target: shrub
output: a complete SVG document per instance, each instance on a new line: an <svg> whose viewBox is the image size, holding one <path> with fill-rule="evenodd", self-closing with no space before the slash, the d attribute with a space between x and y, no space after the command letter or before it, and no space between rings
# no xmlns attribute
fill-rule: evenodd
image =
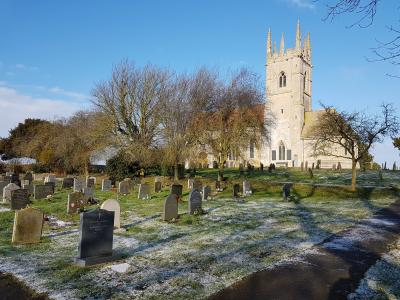
<svg viewBox="0 0 400 300"><path fill-rule="evenodd" d="M139 176L140 167L139 162L132 162L128 159L126 157L123 152L119 152L117 155L110 159L106 163L106 172L112 181L120 181L128 177Z"/></svg>

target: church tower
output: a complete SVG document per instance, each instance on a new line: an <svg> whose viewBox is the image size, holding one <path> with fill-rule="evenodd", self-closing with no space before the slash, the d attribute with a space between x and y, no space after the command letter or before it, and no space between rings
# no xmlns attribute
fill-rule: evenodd
<svg viewBox="0 0 400 300"><path fill-rule="evenodd" d="M269 29L267 39L266 80L267 112L273 117L275 124L271 131L270 144L267 148L269 153L265 153L268 161L277 165L295 166L299 166L304 156L304 150L303 141L301 137L306 112L311 112L312 108L312 75L311 52L310 34L307 35L302 42L300 27L300 22L298 22L295 39L295 47L285 49L285 37L282 33L279 52L274 41L274 48L272 48L272 36Z"/></svg>

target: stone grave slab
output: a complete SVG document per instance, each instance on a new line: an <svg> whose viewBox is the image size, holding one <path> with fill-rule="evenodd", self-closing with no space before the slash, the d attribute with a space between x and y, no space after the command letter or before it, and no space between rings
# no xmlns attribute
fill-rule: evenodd
<svg viewBox="0 0 400 300"><path fill-rule="evenodd" d="M178 217L178 196L175 194L169 194L165 200L164 203L164 208L162 218L165 221L169 221L173 219L177 219Z"/></svg>
<svg viewBox="0 0 400 300"><path fill-rule="evenodd" d="M82 192L85 185L85 183L83 179L78 178L74 178L73 191L76 192Z"/></svg>
<svg viewBox="0 0 400 300"><path fill-rule="evenodd" d="M148 184L140 184L139 187L138 198L141 199L149 199L151 198L150 191L150 185Z"/></svg>
<svg viewBox="0 0 400 300"><path fill-rule="evenodd" d="M3 190L3 203L10 203L11 199L11 195L12 191L20 189L21 188L17 185L13 183L10 183L4 187Z"/></svg>
<svg viewBox="0 0 400 300"><path fill-rule="evenodd" d="M96 209L90 211L81 213L80 216L79 242L78 251L78 256L75 260L75 263L80 266L87 266L106 262L112 260L113 235L114 223L114 211L109 211L101 209Z"/></svg>
<svg viewBox="0 0 400 300"><path fill-rule="evenodd" d="M208 186L204 186L202 190L202 199L203 201L207 201L210 197L211 199L211 187L207 185Z"/></svg>
<svg viewBox="0 0 400 300"><path fill-rule="evenodd" d="M179 184L173 184L171 187L171 194L176 194L178 196L178 200L182 198L182 196L183 186Z"/></svg>
<svg viewBox="0 0 400 300"><path fill-rule="evenodd" d="M67 208L67 212L68 214L72 214L77 212L82 208L84 207L86 202L85 199L84 194L81 192L73 192L68 194Z"/></svg>
<svg viewBox="0 0 400 300"><path fill-rule="evenodd" d="M62 187L63 189L68 188L73 188L74 184L74 178L70 177L65 177L67 178L63 178L62 183Z"/></svg>
<svg viewBox="0 0 400 300"><path fill-rule="evenodd" d="M29 194L28 190L24 189L19 189L11 192L11 196L10 205L12 210L19 210L24 208L30 203L29 198Z"/></svg>
<svg viewBox="0 0 400 300"><path fill-rule="evenodd" d="M3 196L3 189L10 183L8 183L5 181L0 181L0 194L2 198Z"/></svg>
<svg viewBox="0 0 400 300"><path fill-rule="evenodd" d="M243 180L243 196L250 196L252 193L251 186L249 181L245 180L244 182Z"/></svg>
<svg viewBox="0 0 400 300"><path fill-rule="evenodd" d="M102 190L103 192L108 191L112 188L112 184L111 180L105 179L103 179L102 182Z"/></svg>
<svg viewBox="0 0 400 300"><path fill-rule="evenodd" d="M17 244L28 244L39 243L41 238L43 223L43 219L44 215L41 211L30 207L23 209L15 212L15 216L14 221L12 237L12 243Z"/></svg>
<svg viewBox="0 0 400 300"><path fill-rule="evenodd" d="M154 184L154 191L155 193L159 193L160 192L162 187L162 183L160 181L156 181Z"/></svg>
<svg viewBox="0 0 400 300"><path fill-rule="evenodd" d="M239 197L240 187L240 185L238 184L234 184L233 189L233 197L234 199Z"/></svg>
<svg viewBox="0 0 400 300"><path fill-rule="evenodd" d="M53 193L53 186L51 185L41 184L39 185L35 185L34 188L34 199L41 199L45 198L49 195L52 195Z"/></svg>
<svg viewBox="0 0 400 300"><path fill-rule="evenodd" d="M45 177L44 182L45 183L49 182L53 182L56 183L57 181L56 177L53 175L49 175Z"/></svg>
<svg viewBox="0 0 400 300"><path fill-rule="evenodd" d="M96 181L94 177L88 177L86 180L86 187L94 187L95 185L95 181Z"/></svg>
<svg viewBox="0 0 400 300"><path fill-rule="evenodd" d="M195 213L200 211L202 207L202 196L200 192L196 189L194 189L190 192L189 196L188 207L188 214L190 215L195 214Z"/></svg>
<svg viewBox="0 0 400 300"><path fill-rule="evenodd" d="M130 190L130 182L124 180L124 181L119 182L118 188L118 192L121 194L129 194Z"/></svg>
<svg viewBox="0 0 400 300"><path fill-rule="evenodd" d="M56 183L54 182L46 182L45 185L53 187L52 188L52 194L54 194L56 186Z"/></svg>
<svg viewBox="0 0 400 300"><path fill-rule="evenodd" d="M100 208L109 211L114 211L114 228L120 229L120 206L119 201L118 201L114 199L109 199L102 203L102 204Z"/></svg>

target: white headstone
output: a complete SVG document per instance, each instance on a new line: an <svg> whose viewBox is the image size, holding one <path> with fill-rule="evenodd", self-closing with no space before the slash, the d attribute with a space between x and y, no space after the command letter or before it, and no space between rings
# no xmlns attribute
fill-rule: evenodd
<svg viewBox="0 0 400 300"><path fill-rule="evenodd" d="M102 203L102 204L100 208L106 210L110 211L114 211L114 227L116 228L120 228L120 205L118 201L114 199L109 199Z"/></svg>
<svg viewBox="0 0 400 300"><path fill-rule="evenodd" d="M21 188L17 185L13 183L11 183L4 187L3 192L3 203L10 203L11 199L11 195L12 191L20 189Z"/></svg>

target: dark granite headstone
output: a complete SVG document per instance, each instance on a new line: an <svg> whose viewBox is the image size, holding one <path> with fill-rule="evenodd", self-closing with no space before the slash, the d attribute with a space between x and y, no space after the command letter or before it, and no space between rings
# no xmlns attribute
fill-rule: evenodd
<svg viewBox="0 0 400 300"><path fill-rule="evenodd" d="M76 265L87 266L106 262L112 259L113 236L114 224L114 211L110 211L101 209L96 209L91 211L80 213L79 245L78 250L78 256L75 260Z"/></svg>
<svg viewBox="0 0 400 300"><path fill-rule="evenodd" d="M201 211L202 207L202 198L201 194L197 189L193 189L190 193L189 195L188 208L188 214L191 215L197 212L197 213Z"/></svg>
<svg viewBox="0 0 400 300"><path fill-rule="evenodd" d="M233 189L233 197L234 199L239 197L240 187L240 185L238 184L234 184Z"/></svg>
<svg viewBox="0 0 400 300"><path fill-rule="evenodd" d="M90 188L95 186L95 179L91 177L90 177L86 179L86 187Z"/></svg>
<svg viewBox="0 0 400 300"><path fill-rule="evenodd" d="M53 195L55 191L55 187L56 183L52 181L48 182L46 182L45 185L53 187L52 188L52 193Z"/></svg>
<svg viewBox="0 0 400 300"><path fill-rule="evenodd" d="M287 201L290 197L290 195L292 184L288 183L286 183L285 185L284 183L282 190L283 200Z"/></svg>
<svg viewBox="0 0 400 300"><path fill-rule="evenodd" d="M53 186L51 185L43 184L40 185L35 185L34 188L34 199L41 199L45 198L49 195L52 195L53 193Z"/></svg>
<svg viewBox="0 0 400 300"><path fill-rule="evenodd" d="M24 189L19 189L11 192L11 199L10 203L12 211L13 210L17 210L25 208L29 203L29 194L28 190Z"/></svg>
<svg viewBox="0 0 400 300"><path fill-rule="evenodd" d="M63 178L62 182L62 186L63 190L65 188L72 188L74 184L74 178L68 177L64 178Z"/></svg>
<svg viewBox="0 0 400 300"><path fill-rule="evenodd" d="M177 198L180 199L182 198L182 194L183 186L179 184L173 184L171 187L171 194L175 194L179 197Z"/></svg>
<svg viewBox="0 0 400 300"><path fill-rule="evenodd" d="M165 200L164 205L164 209L162 219L165 221L169 221L173 219L177 219L178 215L178 196L175 194L170 194Z"/></svg>

